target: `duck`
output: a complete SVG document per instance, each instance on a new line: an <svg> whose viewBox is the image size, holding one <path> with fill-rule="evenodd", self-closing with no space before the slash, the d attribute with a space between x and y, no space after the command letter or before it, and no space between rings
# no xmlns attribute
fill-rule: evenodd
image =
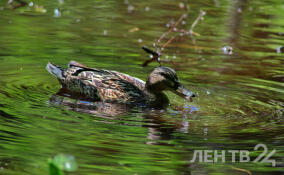
<svg viewBox="0 0 284 175"><path fill-rule="evenodd" d="M87 67L86 65L74 61L70 61L67 68L63 68L54 64L49 62L46 67L47 71L51 74L56 77L61 85L61 89L65 89L72 94L78 94L87 98L92 101L100 101L110 103L117 103L147 106L157 108L163 108L169 106L169 100L164 91L170 91L181 97L191 101L195 94L183 86L179 80L175 71L169 67L160 66L155 68L149 75L146 82L138 78L120 72L108 70Z"/></svg>

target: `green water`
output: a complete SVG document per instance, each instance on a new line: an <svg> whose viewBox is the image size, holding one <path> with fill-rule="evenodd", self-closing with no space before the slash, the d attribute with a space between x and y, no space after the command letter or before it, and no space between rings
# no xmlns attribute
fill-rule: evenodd
<svg viewBox="0 0 284 175"><path fill-rule="evenodd" d="M284 103L284 55L276 52L276 48L284 45L284 3L279 0L260 1L232 0L175 1L167 0L162 1L136 0L77 1L73 0L48 1L38 0L27 6L14 9L9 8L6 1L0 1L0 174L11 175L48 175L48 159L59 154L71 154L77 159L78 171L69 174L85 175L96 174L190 174L198 175L247 174L245 170L257 175L270 174L283 174L284 160ZM128 111L119 106L117 115L103 115L90 106L85 108L68 104L77 103L66 97L64 103L57 103L51 100L60 88L58 81L44 69L48 61L64 66L72 59L92 67L116 70L145 80L149 73L159 63L152 63L143 69L141 65L149 56L140 48L145 45L153 49L153 43L164 33L169 30L166 25L178 20L182 14L187 13L187 18L177 28L189 29L201 9L207 13L194 29L197 34L191 36L178 36L163 50L162 63L175 69L182 83L198 95L192 103L168 93L172 107L163 111L132 109ZM276 153L270 158L276 160L276 167L272 167L270 163L232 163L230 154L226 154L226 162L209 163L191 162L195 150L251 150L251 160L255 159L262 151L253 151L255 145L260 143L267 145L269 152L275 149ZM226 54L221 50L225 46L232 46L233 54ZM173 32L161 42L164 43L172 36L179 33Z"/></svg>

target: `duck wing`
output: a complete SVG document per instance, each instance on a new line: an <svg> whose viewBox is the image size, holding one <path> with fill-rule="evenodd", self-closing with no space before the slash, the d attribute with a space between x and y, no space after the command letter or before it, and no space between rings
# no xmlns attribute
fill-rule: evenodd
<svg viewBox="0 0 284 175"><path fill-rule="evenodd" d="M125 80L130 83L137 87L142 91L144 90L145 86L145 82L142 80L141 79L130 76L130 75L115 71L108 71L122 79ZM84 70L88 70L93 71L91 70L96 70L98 69L91 68L83 64L77 62L73 60L69 62L68 67L77 67L84 68Z"/></svg>
<svg viewBox="0 0 284 175"><path fill-rule="evenodd" d="M107 70L90 68L77 62L71 61L69 64L69 68L62 72L62 76L63 78L59 80L63 87L71 91L72 92L79 93L85 96L89 97L94 100L100 100L110 102L135 103L140 101L144 101L145 94L142 90L143 81L132 77L128 75L113 71L109 71ZM137 83L140 86L136 86Z"/></svg>

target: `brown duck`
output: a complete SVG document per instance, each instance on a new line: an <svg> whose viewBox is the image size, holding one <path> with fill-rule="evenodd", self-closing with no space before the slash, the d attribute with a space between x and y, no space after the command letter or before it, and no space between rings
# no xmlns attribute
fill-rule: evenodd
<svg viewBox="0 0 284 175"><path fill-rule="evenodd" d="M99 101L115 103L121 103L139 105L154 107L164 107L168 105L169 101L167 97L162 91L169 90L182 97L191 100L191 98L195 96L192 92L188 90L180 83L174 70L168 67L158 67L153 70L148 77L146 83L139 79L119 72L100 69L90 68L84 65L74 61L71 61L68 65L68 69L64 69L51 63L47 63L46 69L58 79L63 88L74 94L79 94L92 100L93 101Z"/></svg>

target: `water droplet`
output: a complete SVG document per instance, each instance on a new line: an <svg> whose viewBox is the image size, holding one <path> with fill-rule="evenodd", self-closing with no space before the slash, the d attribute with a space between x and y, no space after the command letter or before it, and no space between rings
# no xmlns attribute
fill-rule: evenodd
<svg viewBox="0 0 284 175"><path fill-rule="evenodd" d="M240 9L239 7L237 10L238 13L241 13L242 11L241 7Z"/></svg>
<svg viewBox="0 0 284 175"><path fill-rule="evenodd" d="M56 155L52 160L51 159L49 163L54 165L58 167L59 169L64 171L73 172L77 170L78 166L76 162L75 157L71 155L61 154Z"/></svg>
<svg viewBox="0 0 284 175"><path fill-rule="evenodd" d="M210 96L211 92L207 90L206 93L208 96L209 94Z"/></svg>
<svg viewBox="0 0 284 175"><path fill-rule="evenodd" d="M166 24L166 27L169 28L170 26L170 24Z"/></svg>
<svg viewBox="0 0 284 175"><path fill-rule="evenodd" d="M68 162L66 162L65 165L66 169L70 169L71 168L71 164Z"/></svg>
<svg viewBox="0 0 284 175"><path fill-rule="evenodd" d="M214 0L216 8L217 7L221 6L220 5L219 0Z"/></svg>
<svg viewBox="0 0 284 175"><path fill-rule="evenodd" d="M80 21L79 17L76 21L78 24Z"/></svg>
<svg viewBox="0 0 284 175"><path fill-rule="evenodd" d="M164 57L167 59L170 57L167 55Z"/></svg>
<svg viewBox="0 0 284 175"><path fill-rule="evenodd" d="M138 40L139 43L143 42L143 41L140 37Z"/></svg>
<svg viewBox="0 0 284 175"><path fill-rule="evenodd" d="M148 7L145 7L145 11L150 11L150 7L146 6Z"/></svg>
<svg viewBox="0 0 284 175"><path fill-rule="evenodd" d="M45 13L48 11L42 6L41 6L34 4L35 10L36 12Z"/></svg>
<svg viewBox="0 0 284 175"><path fill-rule="evenodd" d="M109 33L108 32L107 30L104 30L103 33L105 36Z"/></svg>
<svg viewBox="0 0 284 175"><path fill-rule="evenodd" d="M199 108L195 106L190 106L190 112L199 111Z"/></svg>
<svg viewBox="0 0 284 175"><path fill-rule="evenodd" d="M277 53L284 53L284 46L278 46L280 47L276 47L278 48L276 49Z"/></svg>
<svg viewBox="0 0 284 175"><path fill-rule="evenodd" d="M231 55L233 52L233 48L230 46L224 46L222 49L224 54L226 54Z"/></svg>
<svg viewBox="0 0 284 175"><path fill-rule="evenodd" d="M204 135L207 135L208 133L208 128L204 128Z"/></svg>
<svg viewBox="0 0 284 175"><path fill-rule="evenodd" d="M187 22L183 20L182 23L182 25L185 25L186 23Z"/></svg>
<svg viewBox="0 0 284 175"><path fill-rule="evenodd" d="M61 13L57 7L55 10L54 8L54 16L56 17L60 17L61 15Z"/></svg>
<svg viewBox="0 0 284 175"><path fill-rule="evenodd" d="M176 55L173 55L173 59L176 59Z"/></svg>
<svg viewBox="0 0 284 175"><path fill-rule="evenodd" d="M32 2L30 2L29 5L31 7L35 4Z"/></svg>
<svg viewBox="0 0 284 175"><path fill-rule="evenodd" d="M185 6L186 5L182 2L181 3L180 1L179 6L182 10Z"/></svg>
<svg viewBox="0 0 284 175"><path fill-rule="evenodd" d="M128 11L129 13L133 12L135 8L133 7L135 6L129 5L128 6Z"/></svg>

